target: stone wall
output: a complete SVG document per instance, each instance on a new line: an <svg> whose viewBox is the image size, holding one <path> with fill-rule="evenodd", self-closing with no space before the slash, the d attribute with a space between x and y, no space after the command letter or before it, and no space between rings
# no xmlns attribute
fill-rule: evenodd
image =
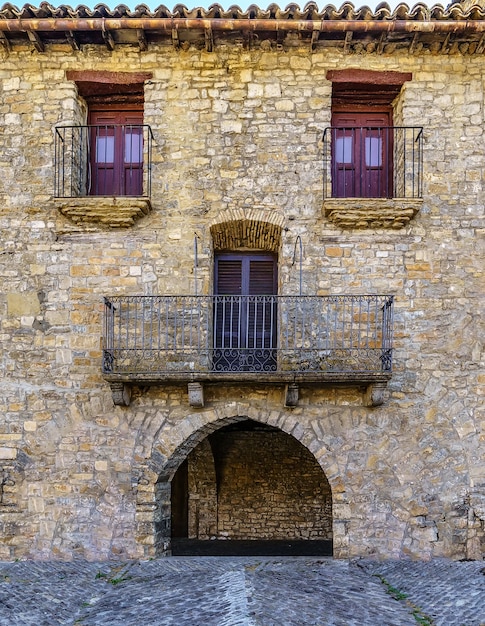
<svg viewBox="0 0 485 626"><path fill-rule="evenodd" d="M153 556L167 537L167 482L193 447L224 424L249 417L287 432L309 449L325 472L332 491L335 556L432 557L481 558L484 548L485 458L483 400L483 293L484 65L481 56L416 54L346 55L333 49L311 53L308 48L252 53L229 45L208 53L153 45L144 54L129 46L109 51L91 45L76 53L59 44L40 54L19 47L3 57L0 72L0 223L1 328L0 467L3 476L0 506L0 558L96 558ZM114 406L109 386L100 375L103 295L195 293L194 234L199 238L198 294L212 292L213 228L249 211L282 228L279 249L279 293L298 294L298 265L292 263L297 235L303 241L303 294L388 293L396 295L394 371L384 406L365 407L361 389L303 387L298 408L283 408L283 388L276 386L215 386L207 388L205 409L188 407L186 386L135 388L130 407ZM399 99L399 123L424 126L424 201L420 212L402 230L343 230L322 213L322 132L330 121L331 83L325 79L328 69L359 68L413 72ZM53 196L54 126L84 122L85 107L65 71L98 69L153 72L153 78L145 87L145 120L154 131L152 212L123 231L90 222L75 223L61 213Z"/></svg>

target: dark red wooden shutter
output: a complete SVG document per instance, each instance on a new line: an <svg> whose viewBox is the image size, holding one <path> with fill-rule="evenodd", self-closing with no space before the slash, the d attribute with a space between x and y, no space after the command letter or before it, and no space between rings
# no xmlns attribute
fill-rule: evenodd
<svg viewBox="0 0 485 626"><path fill-rule="evenodd" d="M333 196L338 197L392 197L392 145L391 114L387 112L333 112L332 126L336 127L333 132L332 140L333 184Z"/></svg>
<svg viewBox="0 0 485 626"><path fill-rule="evenodd" d="M263 259L249 259L249 269L248 290L248 294L255 295L274 295L276 292L276 265L274 259L265 260Z"/></svg>
<svg viewBox="0 0 485 626"><path fill-rule="evenodd" d="M216 293L222 295L242 295L242 260L220 259L216 259Z"/></svg>
<svg viewBox="0 0 485 626"><path fill-rule="evenodd" d="M143 195L143 112L139 110L113 110L97 111L90 111L89 122L91 127L90 132L91 173L90 190L91 195L117 195L124 196Z"/></svg>

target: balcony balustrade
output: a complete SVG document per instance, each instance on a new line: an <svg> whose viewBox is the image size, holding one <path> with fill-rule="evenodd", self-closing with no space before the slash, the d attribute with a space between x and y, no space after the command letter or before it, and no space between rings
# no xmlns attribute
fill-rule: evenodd
<svg viewBox="0 0 485 626"><path fill-rule="evenodd" d="M149 125L118 125L114 124L91 126L64 126L55 128L55 168L54 197L59 198L82 198L92 196L144 197L148 199L151 195L151 172L153 135Z"/></svg>
<svg viewBox="0 0 485 626"><path fill-rule="evenodd" d="M324 197L353 198L422 198L422 189L423 129L419 127L331 127L325 129L323 139L324 183Z"/></svg>
<svg viewBox="0 0 485 626"><path fill-rule="evenodd" d="M341 228L387 228L398 229L406 226L421 208L423 201L423 129L419 127L330 127L324 130L323 143L323 208L326 216Z"/></svg>
<svg viewBox="0 0 485 626"><path fill-rule="evenodd" d="M140 383L207 381L308 382L369 382L390 379L392 363L392 327L393 297L384 295L284 296L185 296L117 296L105 298L103 372L107 380Z"/></svg>

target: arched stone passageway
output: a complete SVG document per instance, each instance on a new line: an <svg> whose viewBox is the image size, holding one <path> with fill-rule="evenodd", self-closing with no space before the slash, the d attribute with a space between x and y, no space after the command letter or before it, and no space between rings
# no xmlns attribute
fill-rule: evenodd
<svg viewBox="0 0 485 626"><path fill-rule="evenodd" d="M204 539L223 537L236 541L275 541L326 542L326 554L332 553L332 540L337 537L340 557L345 540L340 533L341 526L335 518L335 510L340 510L343 501L341 485L335 473L336 466L331 454L326 454L321 442L317 441L311 431L299 428L293 434L290 422L285 423L275 412L243 411L238 415L230 414L230 407L222 411L205 411L187 418L171 431L175 436L171 442L154 441L149 466L138 475L136 540L147 556L171 554L173 523L175 535ZM336 479L338 483L337 503L332 502L332 484ZM252 487L243 494L238 480ZM178 485L174 495L172 485Z"/></svg>
<svg viewBox="0 0 485 626"><path fill-rule="evenodd" d="M311 453L295 439L278 429L250 420L245 420L222 428L210 435L196 447L178 469L171 483L172 553L229 553L266 552L295 553L312 551L316 554L332 554L332 503L331 488L322 470Z"/></svg>

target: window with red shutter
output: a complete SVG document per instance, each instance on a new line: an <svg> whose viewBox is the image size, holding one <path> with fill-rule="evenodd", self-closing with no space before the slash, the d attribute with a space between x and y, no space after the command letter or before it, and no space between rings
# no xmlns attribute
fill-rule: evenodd
<svg viewBox="0 0 485 626"><path fill-rule="evenodd" d="M91 195L114 196L139 196L143 194L143 111L139 109L125 110L107 109L105 110L91 110L89 117L89 132L91 177L89 191Z"/></svg>
<svg viewBox="0 0 485 626"><path fill-rule="evenodd" d="M332 118L332 162L333 196L342 198L349 197L371 198L388 197L393 197L392 180L392 141L391 112L361 112L334 112Z"/></svg>

